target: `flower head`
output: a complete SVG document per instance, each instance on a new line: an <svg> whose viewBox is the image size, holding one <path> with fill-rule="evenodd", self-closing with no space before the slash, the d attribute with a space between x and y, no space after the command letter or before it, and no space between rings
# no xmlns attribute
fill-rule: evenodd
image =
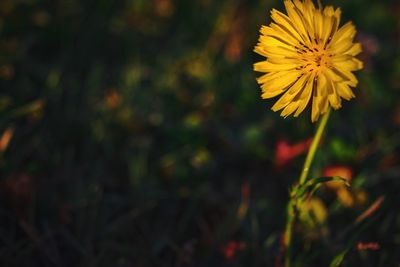
<svg viewBox="0 0 400 267"><path fill-rule="evenodd" d="M341 12L340 8L334 9L331 5L324 8L315 6L311 0L284 0L288 16L274 9L271 12L272 21L269 26L262 26L260 30L261 34L254 51L259 54L266 57L266 60L254 64L255 71L266 73L257 79L262 89L262 98L270 98L281 95L272 108L273 112L283 109L281 116L286 117L293 113L296 118L307 106L312 101L311 120L314 122L331 107L335 109L340 109L342 99L350 100L354 95L350 87L355 87L358 82L352 71L360 70L363 66L362 62L354 57L361 52L361 44L352 42L356 32L354 25L350 21L339 28Z"/></svg>

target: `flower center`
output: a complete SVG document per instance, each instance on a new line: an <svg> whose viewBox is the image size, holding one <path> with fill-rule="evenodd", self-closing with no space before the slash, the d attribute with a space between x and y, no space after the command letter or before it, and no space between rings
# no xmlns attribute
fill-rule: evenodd
<svg viewBox="0 0 400 267"><path fill-rule="evenodd" d="M317 76L326 68L330 68L331 56L332 56L323 44L317 42L310 45L306 45L301 42L297 48L298 57L302 64L298 69L302 69L304 73L308 73L313 72Z"/></svg>

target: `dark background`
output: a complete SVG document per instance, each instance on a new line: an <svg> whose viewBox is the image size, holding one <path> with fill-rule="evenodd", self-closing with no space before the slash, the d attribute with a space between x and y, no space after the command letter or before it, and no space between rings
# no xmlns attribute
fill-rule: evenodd
<svg viewBox="0 0 400 267"><path fill-rule="evenodd" d="M263 59L252 51L257 41L259 26L270 23L269 12L272 7L283 10L282 1L208 0L187 1L183 0L0 0L0 266L14 267L31 266L133 266L273 266L280 256L280 236L285 224L285 210L289 187L297 178L305 156L304 152L316 126L310 122L310 109L296 119L284 119L269 109L275 100L261 100L252 64ZM398 1L322 1L342 8L344 22L352 20L358 28L357 41L362 43L364 52L360 56L366 66L358 73L359 85L355 90L356 98L331 115L325 138L315 160L311 174L316 177L329 170L345 170L353 177L351 190L341 199L335 190L323 187L316 196L321 204L314 209L315 214L328 214L319 222L305 219L295 227L295 266L328 266L336 254L348 248L343 266L397 266L400 261L400 154L400 103L399 99L400 79L400 6ZM358 225L353 222L381 196L385 200ZM373 245L368 249L360 248L360 243Z"/></svg>

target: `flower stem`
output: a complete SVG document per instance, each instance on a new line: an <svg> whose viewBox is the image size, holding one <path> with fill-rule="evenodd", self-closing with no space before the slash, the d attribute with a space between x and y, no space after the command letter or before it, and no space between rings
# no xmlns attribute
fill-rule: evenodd
<svg viewBox="0 0 400 267"><path fill-rule="evenodd" d="M306 158L301 175L299 179L299 183L301 184L305 183L309 172L310 167L312 163L317 148L319 144L330 114L330 109L328 109L328 111L324 114L320 123L318 126L316 133L313 139Z"/></svg>
<svg viewBox="0 0 400 267"><path fill-rule="evenodd" d="M285 251L285 257L284 259L285 267L290 267L291 263L291 249L293 226L297 216L298 205L299 199L296 199L293 189L290 194L290 198L289 202L287 206L287 220L283 240L283 244ZM301 185L307 181L309 170L315 155L318 146L330 115L330 109L323 115L323 116L321 121L318 126L317 130L313 139L310 147L305 161L303 167L298 183Z"/></svg>

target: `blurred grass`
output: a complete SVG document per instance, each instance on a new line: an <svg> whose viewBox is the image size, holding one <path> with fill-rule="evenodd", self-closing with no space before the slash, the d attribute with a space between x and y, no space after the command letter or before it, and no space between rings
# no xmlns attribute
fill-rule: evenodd
<svg viewBox="0 0 400 267"><path fill-rule="evenodd" d="M277 145L284 140L291 144L301 143L312 135L314 127L309 121L309 112L298 119L283 119L269 110L272 101L261 100L252 64L260 59L252 52L260 25L269 23L269 11L272 7L282 9L281 1L139 0L112 1L42 0L1 0L0 5L0 139L4 145L0 153L0 266L272 266L279 253L279 238L284 225L284 212L288 191L302 164L302 156L291 159L281 168L276 167ZM356 241L380 243L380 251L360 250L354 245L346 255L343 266L392 266L398 263L400 216L398 201L400 101L399 5L397 1L328 1L323 3L342 7L344 20L352 20L358 28L358 39L363 43L365 68L358 76L360 82L355 92L357 98L333 114L322 149L318 153L313 175L318 176L329 166L344 165L353 171L353 187L366 191L367 199L363 205L345 208L328 189L319 194L330 214L318 233L310 236L305 226L298 225L295 255L299 266L328 266L334 256L343 250L357 230L345 231L367 207L383 194L386 198L380 209L366 220L367 225Z"/></svg>

